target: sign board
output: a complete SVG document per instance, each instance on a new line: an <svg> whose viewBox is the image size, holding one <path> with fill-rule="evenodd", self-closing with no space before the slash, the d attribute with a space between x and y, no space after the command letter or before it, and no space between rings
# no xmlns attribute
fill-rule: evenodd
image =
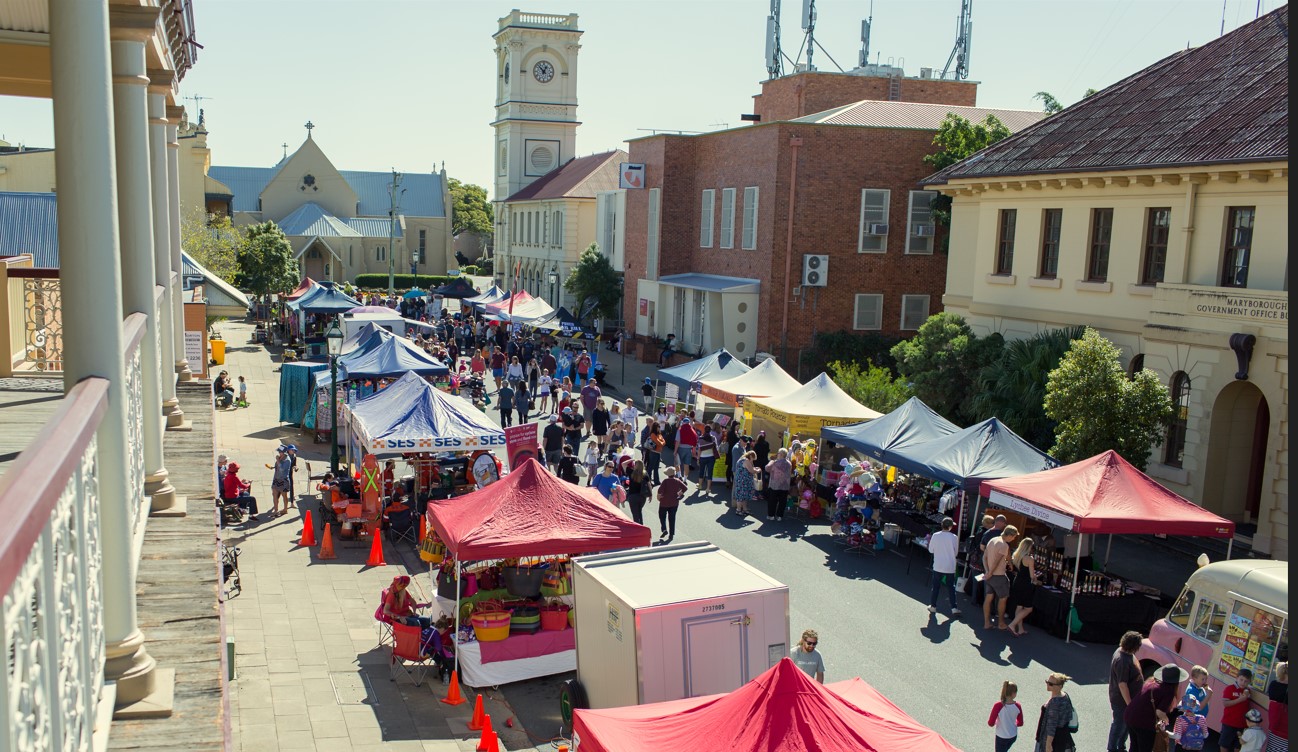
<svg viewBox="0 0 1298 752"><path fill-rule="evenodd" d="M506 453L511 471L516 469L529 458L536 458L538 454L538 423L527 423L504 428L507 445Z"/></svg>
<svg viewBox="0 0 1298 752"><path fill-rule="evenodd" d="M643 189L645 182L645 163L634 163L624 162L619 164L619 188L624 189Z"/></svg>
<svg viewBox="0 0 1298 752"><path fill-rule="evenodd" d="M648 316L648 305L649 301L645 298L639 298L639 316Z"/></svg>
<svg viewBox="0 0 1298 752"><path fill-rule="evenodd" d="M678 400L679 396L679 385L672 383L667 383L664 387L664 397L669 400Z"/></svg>
<svg viewBox="0 0 1298 752"><path fill-rule="evenodd" d="M184 355L191 372L196 374L202 373L205 363L203 341L203 333L199 331L184 331Z"/></svg>
<svg viewBox="0 0 1298 752"><path fill-rule="evenodd" d="M988 498L988 506L995 506L1043 521L1053 526L1067 530L1075 530L1075 521L1073 517L1026 500L1000 492L996 490L992 490Z"/></svg>

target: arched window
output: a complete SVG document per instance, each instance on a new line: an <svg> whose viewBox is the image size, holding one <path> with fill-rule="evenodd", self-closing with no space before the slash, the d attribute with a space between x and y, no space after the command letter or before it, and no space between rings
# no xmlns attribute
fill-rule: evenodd
<svg viewBox="0 0 1298 752"><path fill-rule="evenodd" d="M1131 359L1128 368L1128 377L1133 378L1143 370L1144 370L1144 357L1143 353L1137 353Z"/></svg>
<svg viewBox="0 0 1298 752"><path fill-rule="evenodd" d="M1178 468L1182 467L1187 431L1191 386L1189 377L1185 372L1179 371L1172 376L1170 387L1174 413L1168 429L1165 445L1164 464Z"/></svg>

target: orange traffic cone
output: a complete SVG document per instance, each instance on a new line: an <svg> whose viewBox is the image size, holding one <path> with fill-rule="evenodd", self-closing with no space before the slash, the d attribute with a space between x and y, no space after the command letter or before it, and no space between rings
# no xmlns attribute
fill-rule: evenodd
<svg viewBox="0 0 1298 752"><path fill-rule="evenodd" d="M470 730L481 731L484 727L484 713L482 695L477 693L472 719L467 723Z"/></svg>
<svg viewBox="0 0 1298 752"><path fill-rule="evenodd" d="M383 551L381 535L377 529L371 533L372 543L369 556L365 565L369 567L386 566Z"/></svg>
<svg viewBox="0 0 1298 752"><path fill-rule="evenodd" d="M478 752L499 752L498 738L492 727L490 715L484 715L484 725L482 731L482 735L475 749Z"/></svg>
<svg viewBox="0 0 1298 752"><path fill-rule="evenodd" d="M316 534L310 509L305 511L304 526L298 545L302 547L312 547L317 545Z"/></svg>
<svg viewBox="0 0 1298 752"><path fill-rule="evenodd" d="M324 527L322 540L317 558L321 560L332 559L336 558L331 532L331 526L327 524Z"/></svg>
<svg viewBox="0 0 1298 752"><path fill-rule="evenodd" d="M455 705L463 704L468 701L462 697L458 680L458 670L453 670L449 684L447 696L441 700L442 704Z"/></svg>

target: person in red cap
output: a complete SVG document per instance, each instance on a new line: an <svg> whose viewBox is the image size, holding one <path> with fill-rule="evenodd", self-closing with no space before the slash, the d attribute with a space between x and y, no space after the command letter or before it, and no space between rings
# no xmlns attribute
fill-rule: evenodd
<svg viewBox="0 0 1298 752"><path fill-rule="evenodd" d="M231 462L226 467L222 497L225 502L237 504L248 512L251 520L258 520L258 511L256 499L248 493L251 487L250 483L239 478L238 474L240 470L239 464Z"/></svg>

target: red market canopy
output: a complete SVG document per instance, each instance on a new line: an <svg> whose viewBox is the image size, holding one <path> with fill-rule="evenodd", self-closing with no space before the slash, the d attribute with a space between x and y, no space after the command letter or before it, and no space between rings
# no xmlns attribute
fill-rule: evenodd
<svg viewBox="0 0 1298 752"><path fill-rule="evenodd" d="M309 277L305 277L297 288L284 297L284 300L295 300L320 285Z"/></svg>
<svg viewBox="0 0 1298 752"><path fill-rule="evenodd" d="M822 686L810 678L787 657L760 676L731 693L651 704L600 710L575 709L573 737L579 737L581 752L648 752L654 750L699 748L700 742L713 752L819 752L823 750L858 750L864 752L959 752L936 732L918 723L860 678Z"/></svg>
<svg viewBox="0 0 1298 752"><path fill-rule="evenodd" d="M593 488L574 485L561 480L546 470L534 459L528 459L514 471L483 489L451 499L429 502L427 518L456 560L461 562L530 556L570 555L648 546L652 540L649 528L631 521Z"/></svg>
<svg viewBox="0 0 1298 752"><path fill-rule="evenodd" d="M1208 511L1165 488L1133 466L1114 451L1109 450L1094 457L1061 467L1016 477L982 482L980 494L989 497L989 504L1009 509L1062 528L1085 534L1150 534L1234 538L1235 523Z"/></svg>

